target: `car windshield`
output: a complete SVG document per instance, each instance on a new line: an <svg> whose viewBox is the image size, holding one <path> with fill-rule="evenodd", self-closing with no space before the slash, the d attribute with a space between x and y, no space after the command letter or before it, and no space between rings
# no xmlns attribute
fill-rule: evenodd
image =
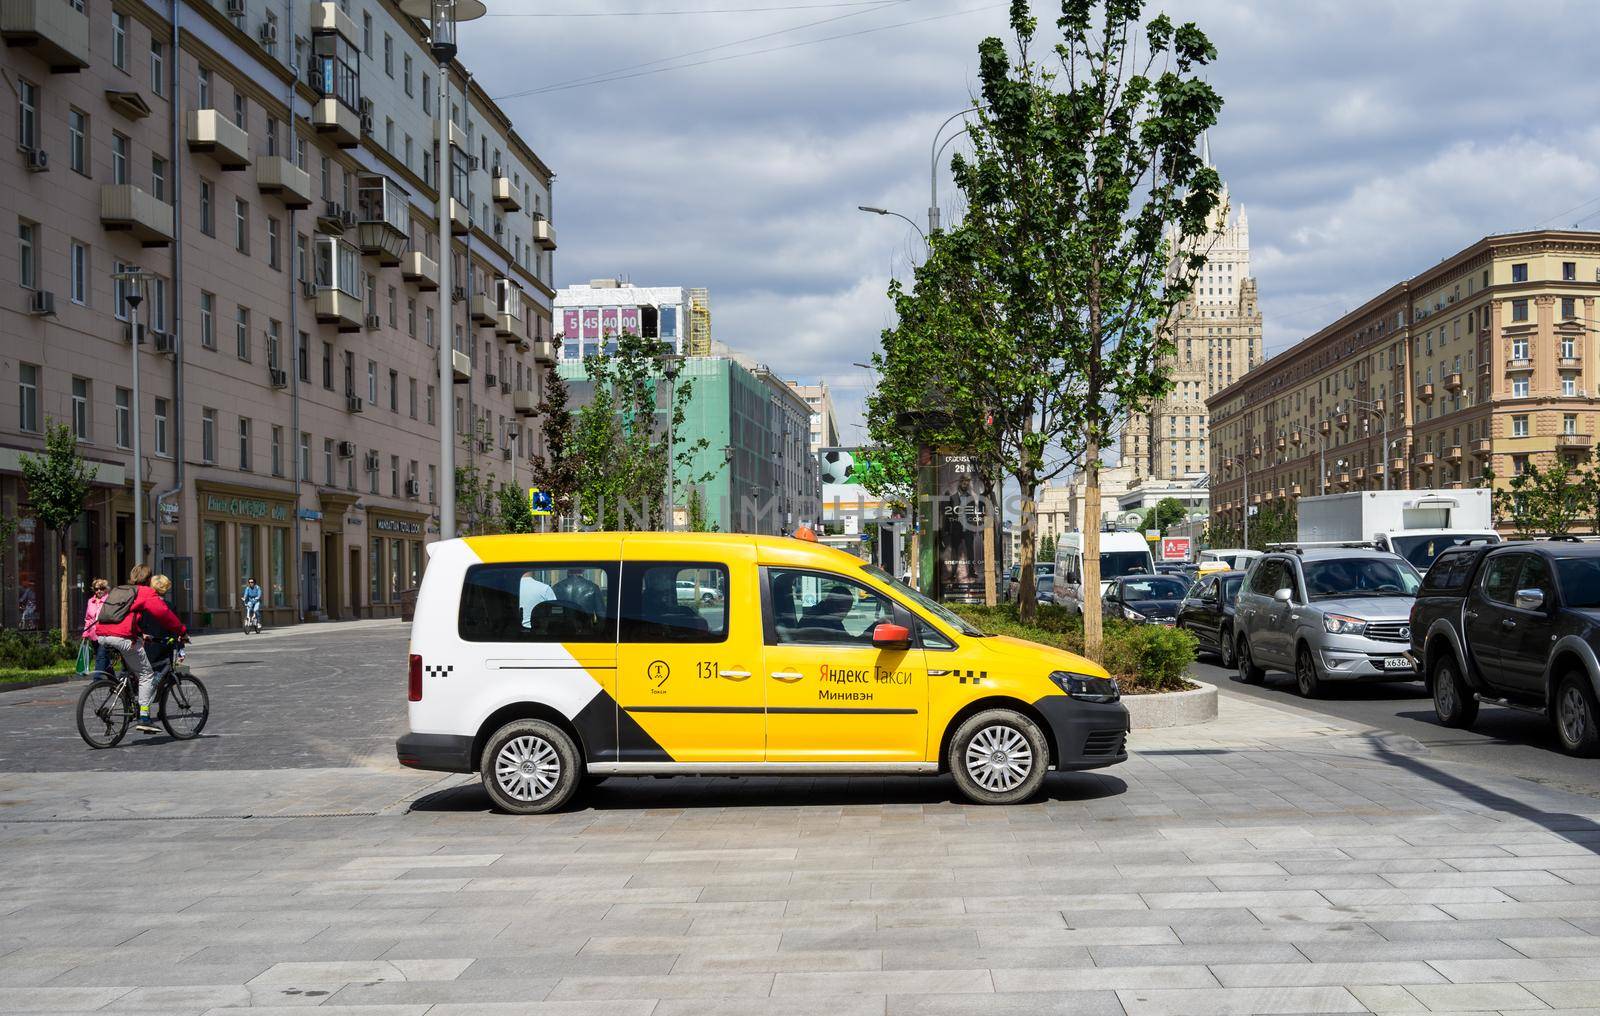
<svg viewBox="0 0 1600 1016"><path fill-rule="evenodd" d="M1308 561L1303 563L1307 594L1310 600L1371 596L1414 595L1420 584L1420 575L1407 563L1397 559L1371 557Z"/></svg>
<svg viewBox="0 0 1600 1016"><path fill-rule="evenodd" d="M1583 609L1600 608L1600 559L1566 559L1555 562L1563 605L1569 607Z"/></svg>
<svg viewBox="0 0 1600 1016"><path fill-rule="evenodd" d="M1499 542L1495 539L1482 534L1431 534L1433 535L1407 537L1391 536L1389 541L1394 552L1402 556L1420 572L1427 570L1442 552L1453 547L1478 543Z"/></svg>
<svg viewBox="0 0 1600 1016"><path fill-rule="evenodd" d="M968 637L987 637L987 633L982 631L941 604L896 578L888 572L874 565L864 565L862 570L874 578L891 586L900 594L927 612Z"/></svg>
<svg viewBox="0 0 1600 1016"><path fill-rule="evenodd" d="M1187 586L1182 580L1163 576L1154 576L1149 578L1135 579L1125 579L1122 584L1122 595L1125 600L1139 601L1160 600L1182 600Z"/></svg>
<svg viewBox="0 0 1600 1016"><path fill-rule="evenodd" d="M1146 552L1122 551L1122 552L1101 552L1101 579L1110 579L1132 574L1149 574L1152 570L1150 555Z"/></svg>
<svg viewBox="0 0 1600 1016"><path fill-rule="evenodd" d="M1053 575L1044 574L1036 577L1036 590L1041 594L1049 594L1053 589Z"/></svg>

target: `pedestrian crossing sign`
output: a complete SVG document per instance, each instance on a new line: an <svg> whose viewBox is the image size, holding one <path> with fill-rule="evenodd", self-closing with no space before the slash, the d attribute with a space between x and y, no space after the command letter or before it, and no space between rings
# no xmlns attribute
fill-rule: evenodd
<svg viewBox="0 0 1600 1016"><path fill-rule="evenodd" d="M552 499L550 493L537 488L528 488L528 494L530 511L533 516L549 516L553 514Z"/></svg>

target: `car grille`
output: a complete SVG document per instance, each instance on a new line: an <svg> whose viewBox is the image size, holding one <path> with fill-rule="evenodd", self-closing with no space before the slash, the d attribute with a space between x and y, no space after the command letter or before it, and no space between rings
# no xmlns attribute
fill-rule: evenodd
<svg viewBox="0 0 1600 1016"><path fill-rule="evenodd" d="M1121 729L1093 731L1087 736L1083 751L1084 757L1115 757L1125 753L1125 745L1126 731Z"/></svg>
<svg viewBox="0 0 1600 1016"><path fill-rule="evenodd" d="M1390 622L1372 622L1367 625L1366 634L1368 638L1379 641L1403 643L1409 643L1411 639L1410 624L1404 621L1392 621Z"/></svg>

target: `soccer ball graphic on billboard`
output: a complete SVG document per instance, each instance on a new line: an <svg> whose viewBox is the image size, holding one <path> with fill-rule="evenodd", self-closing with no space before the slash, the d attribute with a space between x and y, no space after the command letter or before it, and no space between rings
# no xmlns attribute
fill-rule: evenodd
<svg viewBox="0 0 1600 1016"><path fill-rule="evenodd" d="M821 481L824 485L852 483L855 464L855 456L859 449L842 448L824 448L819 451Z"/></svg>

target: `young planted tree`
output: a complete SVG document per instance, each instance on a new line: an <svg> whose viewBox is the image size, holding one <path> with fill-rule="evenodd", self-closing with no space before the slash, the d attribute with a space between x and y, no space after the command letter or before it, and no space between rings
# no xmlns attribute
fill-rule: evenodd
<svg viewBox="0 0 1600 1016"><path fill-rule="evenodd" d="M544 380L544 398L539 406L544 451L532 457L531 466L533 485L549 493L552 500L552 508L557 518L569 517L573 510L575 496L579 490L584 463L575 443L574 416L568 406L570 392L553 361L546 369ZM558 336L554 341L558 353L562 339Z"/></svg>
<svg viewBox="0 0 1600 1016"><path fill-rule="evenodd" d="M1577 522L1594 511L1594 477L1579 466L1559 461L1542 470L1530 464L1525 470L1512 476L1505 487L1495 487L1492 494L1494 515L1512 528L1514 539L1567 535Z"/></svg>
<svg viewBox="0 0 1600 1016"><path fill-rule="evenodd" d="M69 582L69 532L82 516L97 468L86 464L76 449L77 439L68 425L47 421L44 454L40 455L24 454L20 456L20 464L32 513L46 530L54 534L58 553L58 573L60 640L64 646L69 640L68 586ZM135 497L143 496L143 491L135 491Z"/></svg>
<svg viewBox="0 0 1600 1016"><path fill-rule="evenodd" d="M1171 313L1189 294L1216 226L1221 179L1197 154L1202 133L1215 124L1223 100L1199 75L1215 56L1214 46L1193 23L1178 25L1162 13L1141 25L1144 0L1061 0L1060 39L1043 57L1033 52L1037 24L1024 0L1012 0L1013 55L997 37L979 46L983 107L974 117L972 157L955 159L957 179L969 203L968 221L990 222L1004 238L999 294L1017 325L1048 350L1052 373L1068 380L1052 401L1064 418L1058 443L1065 456L1081 463L1086 476L1084 519L1101 518L1100 456L1121 423L1170 389ZM1094 657L1101 647L1098 526L1086 525L1084 534L1085 650ZM1031 547L1031 533L1024 529L1023 547Z"/></svg>

